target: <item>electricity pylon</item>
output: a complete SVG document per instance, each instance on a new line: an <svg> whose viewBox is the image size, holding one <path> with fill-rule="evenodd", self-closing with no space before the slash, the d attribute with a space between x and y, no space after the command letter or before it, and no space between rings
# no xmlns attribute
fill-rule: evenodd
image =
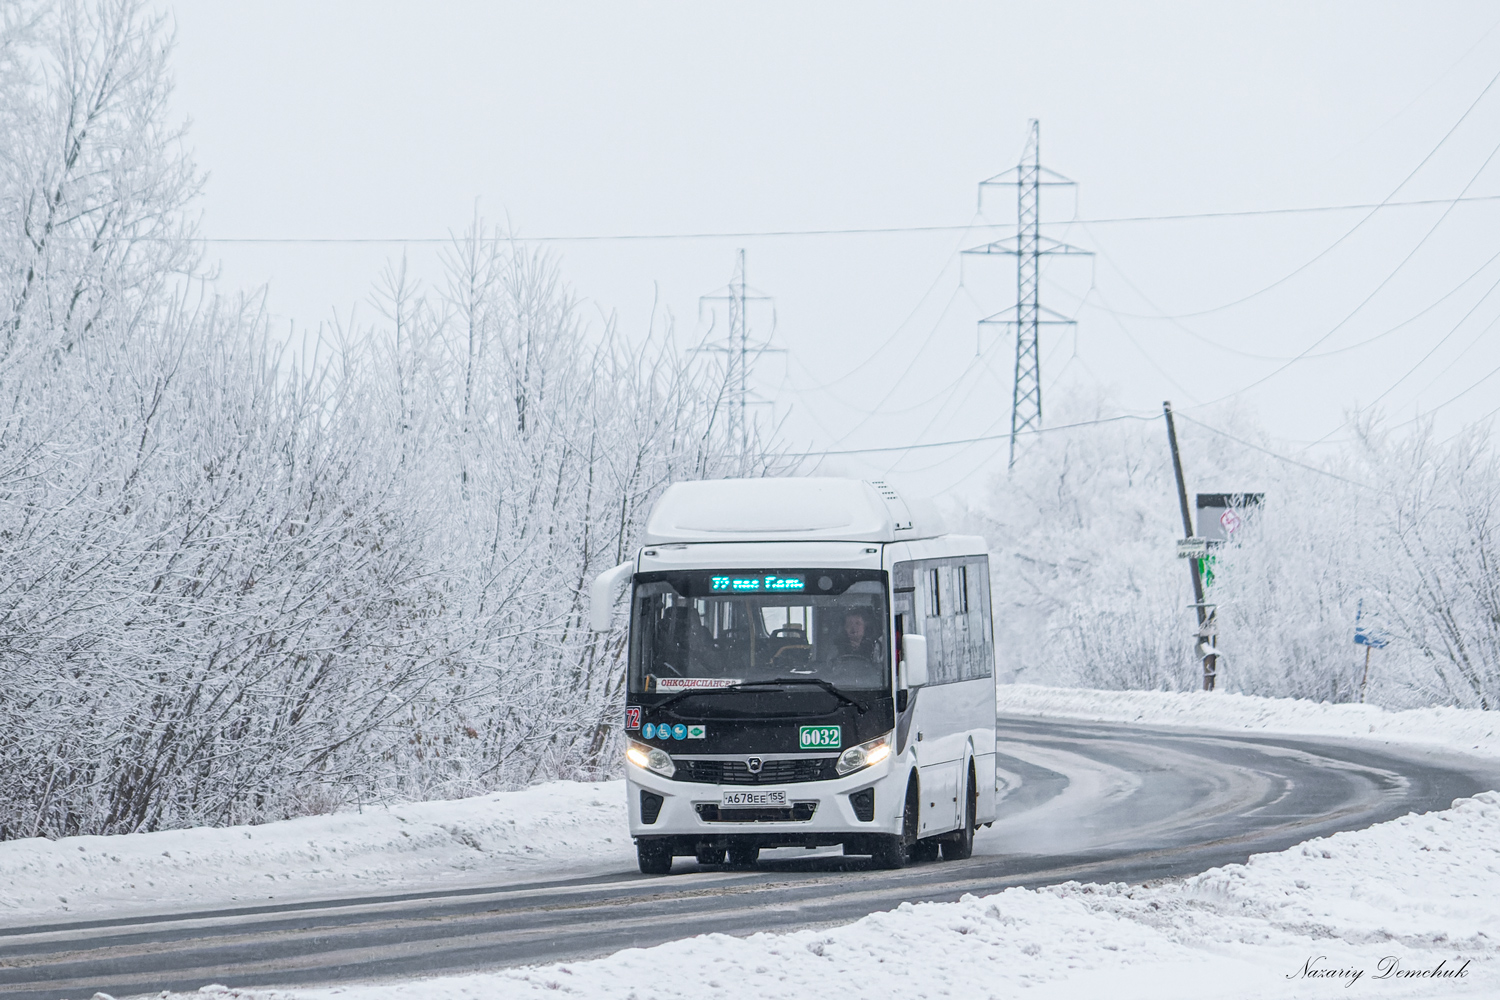
<svg viewBox="0 0 1500 1000"><path fill-rule="evenodd" d="M1017 190L1017 235L963 252L967 254L1010 255L1017 257L1017 291L1016 306L980 320L980 326L998 325L1016 329L1016 352L1008 468L1015 465L1018 434L1042 428L1042 390L1040 369L1039 330L1042 325L1073 326L1076 322L1039 304L1040 259L1046 255L1092 255L1087 251L1039 234L1041 186L1068 186L1076 182L1040 165L1039 120L1031 119L1022 158L1018 166L980 182L981 203L985 186L1015 186Z"/></svg>
<svg viewBox="0 0 1500 1000"><path fill-rule="evenodd" d="M754 301L773 301L769 295L752 294L746 280L746 253L742 247L737 252L735 274L723 292L700 297L700 308L703 301L724 301L728 302L729 320L727 335L723 342L702 344L693 351L725 354L726 361L726 381L729 391L727 438L738 445L741 460L749 454L750 424L747 408L753 404L768 404L768 400L752 400L753 391L750 387L750 373L754 358L766 353L783 353L784 349L771 348L767 342L752 342L749 335L748 304Z"/></svg>

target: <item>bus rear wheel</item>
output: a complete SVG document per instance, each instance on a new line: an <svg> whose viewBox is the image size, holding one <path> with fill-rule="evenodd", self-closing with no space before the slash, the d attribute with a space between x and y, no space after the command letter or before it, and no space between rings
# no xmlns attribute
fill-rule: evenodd
<svg viewBox="0 0 1500 1000"><path fill-rule="evenodd" d="M662 875L669 874L673 863L673 856L670 843L658 839L637 839L638 864L641 873L651 875Z"/></svg>

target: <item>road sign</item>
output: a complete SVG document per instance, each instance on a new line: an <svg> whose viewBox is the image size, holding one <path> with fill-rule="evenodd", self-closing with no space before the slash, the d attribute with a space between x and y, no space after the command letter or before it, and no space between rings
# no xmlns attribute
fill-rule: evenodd
<svg viewBox="0 0 1500 1000"><path fill-rule="evenodd" d="M1177 558L1204 558L1208 552L1208 544L1207 539L1200 537L1191 537L1177 541Z"/></svg>
<svg viewBox="0 0 1500 1000"><path fill-rule="evenodd" d="M1379 625L1377 612L1364 612L1362 598L1357 606L1353 644L1379 649L1389 644L1389 634Z"/></svg>
<svg viewBox="0 0 1500 1000"><path fill-rule="evenodd" d="M1212 543L1226 542L1231 538L1252 534L1252 526L1264 504L1264 493L1231 493L1197 494L1197 530Z"/></svg>

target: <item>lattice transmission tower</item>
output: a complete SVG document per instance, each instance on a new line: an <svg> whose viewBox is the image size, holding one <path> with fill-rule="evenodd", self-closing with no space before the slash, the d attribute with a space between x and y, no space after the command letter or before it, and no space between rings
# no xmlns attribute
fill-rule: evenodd
<svg viewBox="0 0 1500 1000"><path fill-rule="evenodd" d="M751 302L773 302L770 296L753 292L746 279L746 251L741 247L737 252L734 274L728 286L721 292L700 297L700 311L703 301L723 301L727 303L728 327L724 341L701 344L693 351L722 354L725 358L725 379L729 392L726 435L729 441L738 446L741 458L749 453L751 433L750 405L770 405L770 400L759 399L749 383L754 359L765 353L784 353L784 349L770 347L768 342L751 341L748 308Z"/></svg>
<svg viewBox="0 0 1500 1000"><path fill-rule="evenodd" d="M1056 255L1092 255L1089 251L1040 235L1040 189L1045 186L1071 186L1076 182L1040 165L1039 120L1031 119L1020 164L979 183L980 205L986 186L1015 186L1017 193L1017 235L964 251L967 255L1013 255L1017 258L1016 306L980 320L980 326L996 325L1017 331L1008 467L1015 466L1018 435L1042 428L1042 393L1039 336L1041 326L1074 326L1076 322L1040 304L1039 286L1042 257Z"/></svg>

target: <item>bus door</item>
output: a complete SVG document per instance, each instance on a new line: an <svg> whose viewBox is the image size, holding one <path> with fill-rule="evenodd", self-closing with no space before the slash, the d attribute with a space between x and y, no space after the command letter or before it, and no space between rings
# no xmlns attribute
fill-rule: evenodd
<svg viewBox="0 0 1500 1000"><path fill-rule="evenodd" d="M927 640L929 685L912 693L909 708L911 714L908 744L915 747L921 786L921 814L918 836L925 837L953 829L958 823L958 780L963 761L966 733L955 723L954 686L941 683L944 673L942 666L943 646L939 611L942 592L931 590L935 575L920 563L905 563L895 566L899 590L894 595L903 633L923 635Z"/></svg>

